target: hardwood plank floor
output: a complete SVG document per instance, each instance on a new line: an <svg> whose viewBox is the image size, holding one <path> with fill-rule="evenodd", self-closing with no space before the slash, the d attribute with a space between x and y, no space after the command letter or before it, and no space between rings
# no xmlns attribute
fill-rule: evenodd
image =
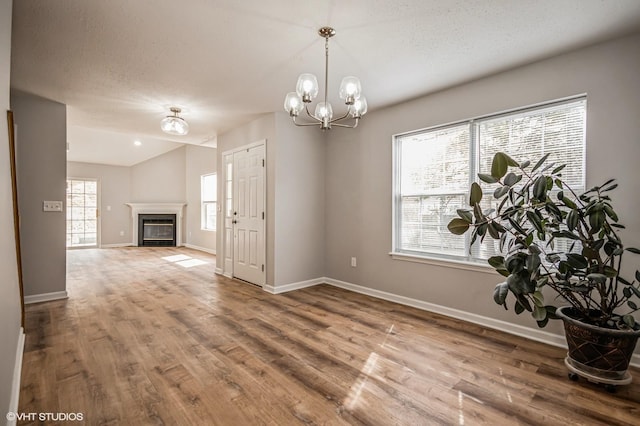
<svg viewBox="0 0 640 426"><path fill-rule="evenodd" d="M347 425L500 425L523 424L556 425L638 425L640 421L640 383L622 387L613 395L593 383L569 381L563 364L564 350L431 313L323 285L280 295L271 295L254 286L214 275L215 256L184 248L123 248L98 250L76 250L68 252L68 300L27 305L27 336L23 365L19 412L26 413L82 413L86 424L97 425ZM199 260L201 264L186 267L178 261L180 256ZM640 370L631 371L640 382Z"/></svg>

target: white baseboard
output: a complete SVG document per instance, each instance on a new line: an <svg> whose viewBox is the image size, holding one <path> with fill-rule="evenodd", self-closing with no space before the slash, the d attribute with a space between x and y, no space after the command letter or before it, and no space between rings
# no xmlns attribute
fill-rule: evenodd
<svg viewBox="0 0 640 426"><path fill-rule="evenodd" d="M39 294L27 296L24 297L24 304L30 304L69 298L66 291L58 291L60 292L55 292Z"/></svg>
<svg viewBox="0 0 640 426"><path fill-rule="evenodd" d="M389 301L458 319L507 333L554 346L563 348L567 348L566 341L564 335L557 334L526 327L487 317L415 299L361 286L346 282L324 277L320 280L330 285L377 298ZM631 365L635 367L640 367L640 354L633 354L631 361Z"/></svg>
<svg viewBox="0 0 640 426"><path fill-rule="evenodd" d="M315 278L317 279L308 280L284 285L275 287L274 286L266 285L263 286L263 290L273 294L279 294L287 292L301 289L321 284L326 283L327 279L325 278Z"/></svg>
<svg viewBox="0 0 640 426"><path fill-rule="evenodd" d="M191 244L184 244L185 247L192 249L201 251L215 255L216 255L216 250L198 246Z"/></svg>
<svg viewBox="0 0 640 426"><path fill-rule="evenodd" d="M338 280L327 278L327 283L331 285L359 293L413 307L427 311L470 322L516 335L538 341L562 347L566 347L564 336L530 328L459 310L443 306L382 291L361 286Z"/></svg>
<svg viewBox="0 0 640 426"><path fill-rule="evenodd" d="M17 341L16 353L10 400L9 408L9 412L16 413L18 412L20 391L21 373L24 349L25 338L24 329L21 327L19 331L18 342ZM8 420L6 425L11 426L16 425L16 419L12 420Z"/></svg>
<svg viewBox="0 0 640 426"><path fill-rule="evenodd" d="M101 244L100 246L101 250L103 248L111 248L128 247L135 246L130 242L128 243L124 243L106 244Z"/></svg>
<svg viewBox="0 0 640 426"><path fill-rule="evenodd" d="M234 277L229 273L227 273L220 267L216 267L214 271L215 274L224 276L231 279Z"/></svg>
<svg viewBox="0 0 640 426"><path fill-rule="evenodd" d="M230 273L226 272L221 268L216 267L214 273L218 275L221 275L227 278L232 279L233 279L233 277Z"/></svg>

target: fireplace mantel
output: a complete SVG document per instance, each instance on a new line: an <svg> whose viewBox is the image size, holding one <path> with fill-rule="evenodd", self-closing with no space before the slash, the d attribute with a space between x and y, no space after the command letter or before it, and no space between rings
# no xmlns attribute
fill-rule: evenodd
<svg viewBox="0 0 640 426"><path fill-rule="evenodd" d="M182 222L183 210L187 203L125 203L131 208L133 221L132 233L134 246L138 246L138 214L176 214L176 246L182 246L182 241L181 237L182 231Z"/></svg>

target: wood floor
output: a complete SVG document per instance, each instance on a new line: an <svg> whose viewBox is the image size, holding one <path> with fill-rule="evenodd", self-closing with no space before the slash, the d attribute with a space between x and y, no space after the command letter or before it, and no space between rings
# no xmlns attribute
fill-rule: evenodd
<svg viewBox="0 0 640 426"><path fill-rule="evenodd" d="M523 424L558 425L640 425L640 384L622 387L613 395L588 382L570 382L563 364L564 350L426 312L323 285L275 296L251 285L214 275L215 256L183 248L125 248L68 251L68 300L27 306L27 337L23 365L19 412L83 413L86 424L97 425L343 425L500 425ZM178 263L176 256L191 257L191 267ZM640 383L640 370L632 371Z"/></svg>

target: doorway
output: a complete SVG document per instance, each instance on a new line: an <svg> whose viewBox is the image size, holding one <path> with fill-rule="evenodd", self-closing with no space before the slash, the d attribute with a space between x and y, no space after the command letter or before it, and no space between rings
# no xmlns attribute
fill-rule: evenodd
<svg viewBox="0 0 640 426"><path fill-rule="evenodd" d="M265 174L266 166L265 157L266 151L265 140L224 154L225 176L224 195L225 205L224 226L224 273L231 276L263 287L266 282L265 264L266 254L265 223Z"/></svg>
<svg viewBox="0 0 640 426"><path fill-rule="evenodd" d="M67 179L66 204L67 202L66 229L66 244L67 248L94 248L98 246L98 181L95 179L77 179Z"/></svg>

